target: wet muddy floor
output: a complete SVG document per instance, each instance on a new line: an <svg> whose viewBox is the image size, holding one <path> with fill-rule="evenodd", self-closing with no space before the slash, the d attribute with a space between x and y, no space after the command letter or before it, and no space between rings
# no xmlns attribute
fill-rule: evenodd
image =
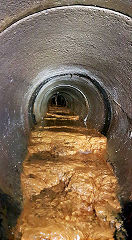
<svg viewBox="0 0 132 240"><path fill-rule="evenodd" d="M102 135L94 129L90 129L84 128L78 116L72 114L67 107L50 106L43 122L39 124L31 131L28 148L28 153L23 163L23 171L21 175L21 184L23 196L23 209L12 236L14 240L101 240L105 240L124 239L121 234L122 226L122 222L118 216L121 211L121 207L117 197L118 187L117 180L110 165L107 161L107 138ZM120 234L120 238L115 238L115 233Z"/></svg>

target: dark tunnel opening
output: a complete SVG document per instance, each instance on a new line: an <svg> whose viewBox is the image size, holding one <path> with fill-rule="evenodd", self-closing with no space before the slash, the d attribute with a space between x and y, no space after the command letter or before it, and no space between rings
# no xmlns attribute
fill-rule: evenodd
<svg viewBox="0 0 132 240"><path fill-rule="evenodd" d="M49 104L58 106L65 107L67 106L67 102L65 98L65 96L64 98L62 94L57 92L57 93L53 95L49 101Z"/></svg>

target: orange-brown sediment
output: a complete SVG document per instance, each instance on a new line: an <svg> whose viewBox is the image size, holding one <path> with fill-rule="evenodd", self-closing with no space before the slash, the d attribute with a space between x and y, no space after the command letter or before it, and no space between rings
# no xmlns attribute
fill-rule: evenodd
<svg viewBox="0 0 132 240"><path fill-rule="evenodd" d="M115 230L120 228L121 224L117 220L117 215L121 209L117 196L117 182L112 169L107 162L107 139L95 130L85 129L72 123L78 121L78 116L71 116L69 110L65 108L50 107L49 111L45 119L46 123L44 127L39 125L31 132L27 156L23 164L23 171L21 175L21 183L23 195L23 210L18 220L15 232L15 239L28 240L42 239L55 240L113 240ZM63 119L64 124L55 124ZM66 124L70 120L71 124ZM49 120L50 124L47 123Z"/></svg>

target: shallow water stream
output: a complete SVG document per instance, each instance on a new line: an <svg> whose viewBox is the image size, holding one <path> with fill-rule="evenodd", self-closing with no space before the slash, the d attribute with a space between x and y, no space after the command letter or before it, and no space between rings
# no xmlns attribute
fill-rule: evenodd
<svg viewBox="0 0 132 240"><path fill-rule="evenodd" d="M123 231L122 222L118 216L121 211L121 207L117 197L118 186L116 178L111 167L107 162L107 138L102 135L94 129L88 129L83 127L83 123L80 121L79 116L74 115L67 107L54 106L49 106L48 111L43 121L39 124L31 131L28 148L28 153L23 163L23 171L21 175L21 184L23 195L23 210L17 222L17 226L12 233L13 239L30 240L65 240L115 240L115 233L118 238L118 232L121 237L116 239L124 239L122 233Z"/></svg>

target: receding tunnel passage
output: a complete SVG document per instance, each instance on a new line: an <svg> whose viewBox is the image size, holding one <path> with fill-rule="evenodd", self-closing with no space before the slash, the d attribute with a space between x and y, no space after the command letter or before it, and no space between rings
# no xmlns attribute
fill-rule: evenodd
<svg viewBox="0 0 132 240"><path fill-rule="evenodd" d="M43 236L51 240L70 239L83 240L87 239L98 240L110 240L119 239L123 240L127 238L127 232L124 228L121 206L117 197L119 188L118 183L111 166L108 162L109 156L107 149L107 138L100 134L103 132L107 137L111 125L113 108L111 99L103 87L95 80L85 75L73 74L68 74L55 76L41 83L34 91L29 102L29 121L33 129L31 132L28 147L28 153L23 163L23 171L21 174L21 185L23 196L23 210L17 221L15 228L12 232L15 240L20 239L25 240L34 238L38 239ZM34 223L30 220L34 218Z"/></svg>
<svg viewBox="0 0 132 240"><path fill-rule="evenodd" d="M127 234L123 224L123 220L121 216L121 206L117 197L117 193L118 185L117 180L110 165L107 161L108 157L107 146L107 138L100 134L96 129L92 129L88 122L81 118L80 111L83 106L83 97L86 102L83 92L79 97L77 89L72 87L68 88L65 86L55 89L49 93L46 107L47 112L42 110L45 105L45 101L40 108L41 112L41 119L33 129L30 134L28 149L28 153L23 163L23 170L21 174L21 185L23 196L23 210L19 217L15 229L11 232L15 240L39 239L60 240L64 239L69 240L112 240L117 239L124 240ZM89 117L89 112L87 112L87 104L84 104L84 110ZM42 117L42 112L45 115Z"/></svg>
<svg viewBox="0 0 132 240"><path fill-rule="evenodd" d="M131 218L132 186L132 150L131 146L132 140L132 101L131 90L132 86L131 75L131 18L118 12L103 8L79 5L81 6L68 6L44 10L24 18L13 24L2 32L0 36L0 71L1 75L0 82L0 167L0 190L1 198L0 205L3 209L0 230L1 238L6 235L7 229L11 229L18 223L17 227L23 229L19 234L27 234L29 229L24 230L23 225L21 225L22 215L18 216L24 206L24 196L29 197L33 196L30 206L26 225L38 216L36 201L40 203L39 209L41 213L44 197L48 208L43 208L48 219L53 215L51 210L58 209L60 216L55 216L67 223L73 239L79 239L73 232L73 222L75 222L77 233L80 237L83 230L79 228L77 219L82 222L81 227L83 227L83 220L79 211L82 210L84 219L94 219L93 223L98 227L97 217L107 225L107 238L114 239L124 239L132 235L129 223ZM125 217L125 227L128 232L123 231L121 218L115 218L121 209ZM40 217L46 227L46 231L50 233L49 221ZM94 182L97 182L98 195L92 193L90 189L95 189ZM109 211L102 202L105 197L110 206ZM105 170L110 177L110 181L105 185ZM56 225L52 218L51 224L59 231L60 222ZM61 207L60 203L65 199L67 193L66 205ZM118 200L115 189L119 185ZM55 189L52 182L54 176L54 182L58 181ZM91 195L86 200L84 192ZM102 159L98 158L96 153L101 153ZM111 213L111 204L114 211L114 217ZM76 194L80 199L76 205ZM110 197L114 195L115 205ZM38 173L40 166L44 169ZM97 169L101 171L96 177ZM45 157L45 165L41 165ZM69 209L69 205L77 208ZM104 191L99 187L101 183ZM62 226L61 232L66 230ZM22 239L29 239L26 235ZM107 149L108 155L103 152ZM72 154L78 157L73 159ZM76 192L73 197L73 188ZM82 198L85 203L82 207ZM85 216L85 211L90 212ZM55 204L51 205L52 199ZM78 172L80 168L84 171ZM104 213L103 218L100 211ZM62 159L66 161L62 164ZM37 160L39 165L35 165ZM31 214L36 212L36 216ZM94 169L92 172L89 168ZM54 165L57 161L58 165ZM101 234L99 229L98 234Z"/></svg>
<svg viewBox="0 0 132 240"><path fill-rule="evenodd" d="M57 101L64 101L64 105L68 106L72 111L80 116L80 118L85 125L85 126L89 126L95 128L105 135L106 135L109 129L111 121L112 115L112 106L111 101L106 92L104 88L96 81L92 79L87 76L78 74L72 74L67 74L62 75L58 76L55 76L50 79L48 79L44 82L43 82L37 87L33 93L29 102L29 121L31 125L36 123L40 121L47 112L47 106L49 99L53 99L54 103L57 104Z"/></svg>

